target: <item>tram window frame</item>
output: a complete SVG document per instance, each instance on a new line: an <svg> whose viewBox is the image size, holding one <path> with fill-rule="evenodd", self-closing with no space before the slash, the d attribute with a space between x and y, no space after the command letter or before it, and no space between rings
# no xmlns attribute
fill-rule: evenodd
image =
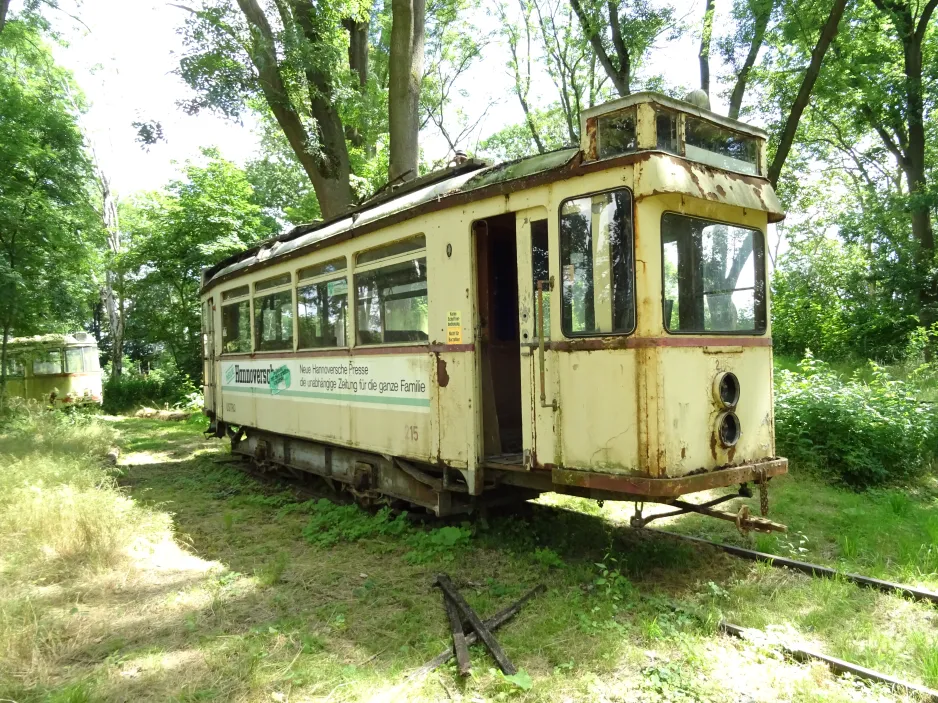
<svg viewBox="0 0 938 703"><path fill-rule="evenodd" d="M7 366L6 375L7 378L25 378L26 372L26 359L29 358L20 353L8 353L6 361Z"/></svg>
<svg viewBox="0 0 938 703"><path fill-rule="evenodd" d="M253 344L253 320L251 306L250 285L244 285L222 292L222 299L220 321L220 328L222 355L241 354L251 353ZM236 308L238 312L238 334L232 338L227 337L226 312L231 308ZM245 349L240 343L243 340L240 333L242 332L240 319L244 315L247 320L247 344ZM238 346L234 348L228 348L232 342L239 342Z"/></svg>
<svg viewBox="0 0 938 703"><path fill-rule="evenodd" d="M87 373L101 372L99 351L97 347L87 346L81 348L82 350L84 367Z"/></svg>
<svg viewBox="0 0 938 703"><path fill-rule="evenodd" d="M634 194L631 188L622 187L580 194L564 199L558 209L558 233L559 247L561 331L564 337L572 339L619 336L627 336L635 333L637 322L636 277L635 252L635 211ZM565 241L563 227L564 207L572 201L621 192L627 193L629 198L629 214L624 220L629 225L629 240L626 251L629 258L627 264L631 270L626 274L629 287L626 312L630 315L630 327L616 331L614 322L612 331L597 331L575 332L570 329L572 313L568 315L567 311L568 289L567 269L569 258L571 254ZM614 300L615 293L610 286L610 297ZM593 297L594 309L596 298L594 292ZM615 317L615 310L613 310L613 321ZM591 272L594 265L591 261Z"/></svg>
<svg viewBox="0 0 938 703"><path fill-rule="evenodd" d="M292 273L286 272L254 282L251 309L251 315L255 353L294 351L295 345L296 311ZM263 340L266 328L265 303L270 299L279 307L280 321L272 323L278 333L275 339ZM288 327L283 322L284 309L289 316ZM272 308L269 312L276 312L277 308ZM289 329L287 337L282 333ZM288 297L284 301L284 293Z"/></svg>
<svg viewBox="0 0 938 703"><path fill-rule="evenodd" d="M83 354L80 347L65 347L65 372L68 374L73 374L84 373ZM78 365L78 369L73 369L70 357L74 359L77 357Z"/></svg>
<svg viewBox="0 0 938 703"><path fill-rule="evenodd" d="M355 266L352 272L352 283L354 298L353 318L355 346L428 345L430 340L429 313L429 272L427 264L426 237L424 233L419 233L358 252L354 256ZM363 299L361 287L363 283L372 283L382 280L375 275L386 269L406 270L402 265L415 264L424 276L415 283L422 281L425 287L423 295L400 296L399 299L406 300L422 297L425 302L424 323L427 330L388 330L382 320L380 331L362 324L362 312L368 313L362 307ZM388 340L388 332L404 334L423 334L423 339L404 338ZM378 335L377 342L372 338L364 338L363 333L370 335ZM386 299L384 310L379 310L379 316L386 317ZM388 256L380 257L382 251L388 252ZM412 246L417 242L422 242L422 246ZM363 257L367 263L360 264ZM364 277L370 277L372 281L367 281ZM398 299L392 296L391 301ZM369 301L374 296L368 296Z"/></svg>
<svg viewBox="0 0 938 703"><path fill-rule="evenodd" d="M64 358L65 360L64 348L39 349L36 354L32 357L30 364L33 376L52 376L64 374ZM50 360L53 354L58 355L58 371L37 371L37 363L42 364L51 364L56 363Z"/></svg>
<svg viewBox="0 0 938 703"><path fill-rule="evenodd" d="M768 331L768 275L766 257L765 232L755 227L677 212L668 210L662 213L660 223L661 295L662 315L661 319L665 332L672 335L697 336L765 336ZM677 247L677 239L667 242L665 236L665 220L669 215L704 222L710 225L721 225L747 231L753 234L753 248L751 256L753 263L753 286L745 288L734 288L733 292L747 290L753 290L753 328L724 330L718 329L671 329L669 317L673 317L674 305L680 306L679 296L672 299L672 316L668 315L666 255L665 248L667 244L674 243ZM709 295L705 291L702 296Z"/></svg>
<svg viewBox="0 0 938 703"><path fill-rule="evenodd" d="M349 305L349 271L347 257L343 255L326 261L304 267L296 271L295 297L297 334L296 339L297 349L340 349L349 347L350 324L348 311ZM301 290L314 289L317 297L315 302L303 297L302 302L305 308L314 303L318 309L314 317L318 317L320 334L316 339L321 341L327 324L331 325L334 336L334 343L304 343L304 320L314 316L301 314ZM344 297L339 317L334 321L328 321L331 314L332 298ZM329 285L340 283L345 283L345 293L329 292ZM341 340L338 333L339 318L341 318L342 334ZM326 319L321 315L325 306Z"/></svg>

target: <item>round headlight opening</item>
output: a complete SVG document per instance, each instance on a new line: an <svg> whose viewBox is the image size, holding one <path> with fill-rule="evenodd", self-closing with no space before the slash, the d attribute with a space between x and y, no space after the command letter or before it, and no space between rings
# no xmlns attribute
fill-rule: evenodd
<svg viewBox="0 0 938 703"><path fill-rule="evenodd" d="M725 407L734 408L738 404L740 397L740 385L737 376L731 372L723 372L718 375L715 380L714 387L715 394L717 401Z"/></svg>
<svg viewBox="0 0 938 703"><path fill-rule="evenodd" d="M741 434L741 429L738 416L733 412L725 412L720 415L717 420L717 431L719 439L722 445L726 447L730 447L735 446L739 439Z"/></svg>

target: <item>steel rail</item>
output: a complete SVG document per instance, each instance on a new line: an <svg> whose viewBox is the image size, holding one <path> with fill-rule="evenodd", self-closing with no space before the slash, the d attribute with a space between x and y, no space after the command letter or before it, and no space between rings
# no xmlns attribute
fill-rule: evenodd
<svg viewBox="0 0 938 703"><path fill-rule="evenodd" d="M835 674L849 674L855 677L883 683L897 690L916 694L927 700L938 703L938 691L931 689L840 659L830 656L802 646L793 646L778 642L777 646L788 656L798 661L804 661L815 659L824 662ZM720 630L726 634L745 640L750 639L750 635L764 635L760 631L742 627L722 621L719 626Z"/></svg>
<svg viewBox="0 0 938 703"><path fill-rule="evenodd" d="M862 587L905 596L914 600L938 604L938 593L906 585L836 570L832 568L730 545L659 529L650 529L649 531L688 541L713 547L739 558L766 563L777 568L785 568L803 573L813 577L841 579Z"/></svg>

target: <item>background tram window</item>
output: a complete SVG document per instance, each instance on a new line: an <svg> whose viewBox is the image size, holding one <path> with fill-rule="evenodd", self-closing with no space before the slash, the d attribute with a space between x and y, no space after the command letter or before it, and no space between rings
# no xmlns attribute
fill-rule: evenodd
<svg viewBox="0 0 938 703"><path fill-rule="evenodd" d="M23 377L25 374L25 366L23 358L18 356L8 356L6 362L6 373L7 377Z"/></svg>
<svg viewBox="0 0 938 703"><path fill-rule="evenodd" d="M75 373L81 373L84 371L82 359L82 348L68 348L65 350L66 358L66 373L74 374Z"/></svg>
<svg viewBox="0 0 938 703"><path fill-rule="evenodd" d="M100 371L100 361L97 348L93 347L83 347L82 351L84 359L84 368L86 372L95 372Z"/></svg>
<svg viewBox="0 0 938 703"><path fill-rule="evenodd" d="M299 348L312 348L346 346L347 279L343 278L313 284L297 288L297 297L299 337L298 342Z"/></svg>
<svg viewBox="0 0 938 703"><path fill-rule="evenodd" d="M57 349L53 350L46 350L37 352L33 359L32 363L33 375L50 375L63 373L63 355L62 350Z"/></svg>
<svg viewBox="0 0 938 703"><path fill-rule="evenodd" d="M632 206L630 191L623 189L566 201L561 207L560 228L561 257L562 327L567 336L629 333L634 327Z"/></svg>
<svg viewBox="0 0 938 703"><path fill-rule="evenodd" d="M223 353L243 353L251 351L250 305L248 299L235 303L222 305L222 347Z"/></svg>
<svg viewBox="0 0 938 703"><path fill-rule="evenodd" d="M426 258L418 258L355 274L357 339L359 344L372 344L402 342L425 341L429 339Z"/></svg>
<svg viewBox="0 0 938 703"><path fill-rule="evenodd" d="M671 332L726 332L761 333L766 327L764 240L760 231L666 212L662 219L662 251L664 271L664 320L666 329Z"/></svg>
<svg viewBox="0 0 938 703"><path fill-rule="evenodd" d="M533 289L534 300L532 309L537 316L538 304L538 298L537 287L538 281L550 281L549 264L548 228L546 219L532 221L531 226ZM544 335L545 339L550 339L550 292L545 284L543 293ZM535 318L534 328L537 335L539 321Z"/></svg>
<svg viewBox="0 0 938 703"><path fill-rule="evenodd" d="M255 297L254 302L255 330L255 343L257 351L282 350L293 350L293 311L292 290L288 289L262 296Z"/></svg>

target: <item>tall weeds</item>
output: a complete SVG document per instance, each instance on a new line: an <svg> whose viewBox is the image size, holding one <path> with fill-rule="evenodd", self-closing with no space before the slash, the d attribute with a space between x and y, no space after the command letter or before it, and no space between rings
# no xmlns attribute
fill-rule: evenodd
<svg viewBox="0 0 938 703"><path fill-rule="evenodd" d="M825 363L809 355L801 363L801 373L784 370L777 371L775 381L775 410L777 449L779 453L793 460L796 466L811 468L826 477L859 488L907 482L925 473L938 459L938 417L932 404L922 401L921 389L912 381L895 380L882 368L870 361L869 380L863 380L859 372L845 381Z"/></svg>
<svg viewBox="0 0 938 703"><path fill-rule="evenodd" d="M156 517L127 498L119 488L114 472L104 466L104 456L114 440L114 430L86 415L48 411L26 403L10 407L0 429L0 552L0 573L15 580L55 582L74 575L79 571L112 565L121 558L132 541L152 526Z"/></svg>

